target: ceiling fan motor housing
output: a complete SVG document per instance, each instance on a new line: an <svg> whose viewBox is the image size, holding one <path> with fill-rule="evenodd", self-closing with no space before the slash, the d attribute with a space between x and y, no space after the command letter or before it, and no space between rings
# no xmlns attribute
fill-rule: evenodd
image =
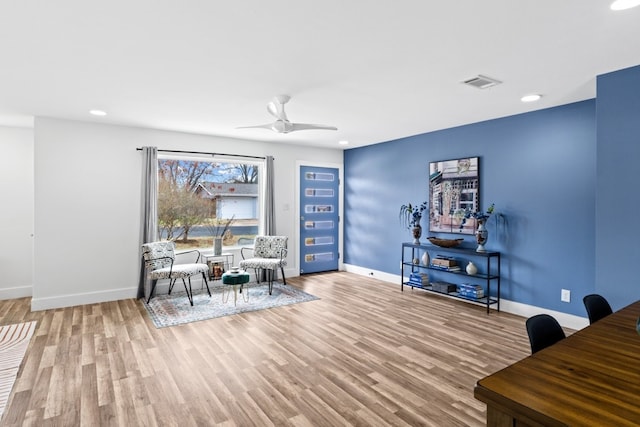
<svg viewBox="0 0 640 427"><path fill-rule="evenodd" d="M281 120L276 120L272 125L272 130L279 133L289 133L292 129L293 127L291 123L287 121Z"/></svg>

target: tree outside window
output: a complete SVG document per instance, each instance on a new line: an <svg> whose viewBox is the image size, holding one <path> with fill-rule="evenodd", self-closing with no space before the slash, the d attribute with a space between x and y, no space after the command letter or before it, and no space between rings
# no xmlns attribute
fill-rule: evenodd
<svg viewBox="0 0 640 427"><path fill-rule="evenodd" d="M259 165L249 163L211 162L170 158L161 158L158 162L158 215L159 235L161 239L175 241L178 249L211 248L213 244L213 237L222 235L224 246L246 245L252 242L259 229L259 194L258 187Z"/></svg>

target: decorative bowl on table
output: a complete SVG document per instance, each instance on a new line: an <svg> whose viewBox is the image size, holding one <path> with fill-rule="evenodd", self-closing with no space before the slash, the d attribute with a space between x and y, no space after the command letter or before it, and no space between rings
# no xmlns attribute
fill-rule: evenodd
<svg viewBox="0 0 640 427"><path fill-rule="evenodd" d="M453 239L444 239L433 237L428 237L427 240L428 240L433 244L437 246L447 248L451 248L459 246L464 240L463 238Z"/></svg>
<svg viewBox="0 0 640 427"><path fill-rule="evenodd" d="M238 267L231 267L229 271L230 271L230 273L234 274L238 274L240 272L240 268Z"/></svg>

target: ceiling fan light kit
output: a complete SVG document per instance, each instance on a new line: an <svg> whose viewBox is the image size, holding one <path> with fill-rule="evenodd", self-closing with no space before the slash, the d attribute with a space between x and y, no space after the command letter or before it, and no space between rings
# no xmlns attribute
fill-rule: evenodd
<svg viewBox="0 0 640 427"><path fill-rule="evenodd" d="M271 130L277 133L285 134L296 131L307 130L337 130L337 127L318 124L292 123L287 117L283 106L291 99L289 95L276 95L267 105L267 112L277 119L275 122L267 124L251 126L238 127L238 129L249 128L262 128Z"/></svg>

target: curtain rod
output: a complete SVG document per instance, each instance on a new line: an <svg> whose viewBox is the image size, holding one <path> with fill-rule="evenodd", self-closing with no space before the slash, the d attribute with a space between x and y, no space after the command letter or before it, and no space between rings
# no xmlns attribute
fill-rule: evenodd
<svg viewBox="0 0 640 427"><path fill-rule="evenodd" d="M257 159L265 159L265 157L234 154L217 153L207 152L188 151L178 150L172 150L158 149L158 152L172 153L195 154L210 155L213 157L217 155L223 156L236 157L250 158ZM143 148L136 148L137 151L141 151Z"/></svg>

